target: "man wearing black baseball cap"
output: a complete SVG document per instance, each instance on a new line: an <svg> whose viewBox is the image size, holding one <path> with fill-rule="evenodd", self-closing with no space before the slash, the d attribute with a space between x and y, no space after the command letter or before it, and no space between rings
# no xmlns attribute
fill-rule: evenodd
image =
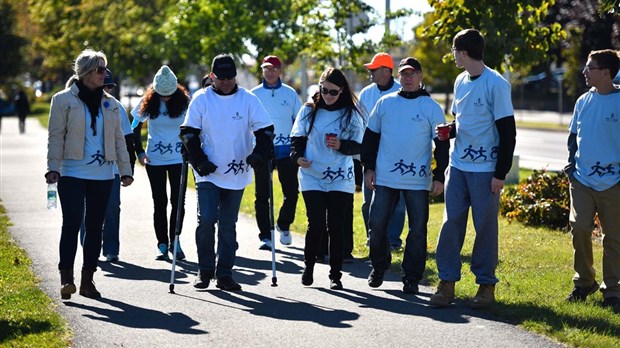
<svg viewBox="0 0 620 348"><path fill-rule="evenodd" d="M189 105L184 123L181 127L181 139L189 155L190 162L193 168L198 196L198 224L196 232L199 271L193 285L198 289L206 289L213 276L217 278L216 287L228 291L241 290L241 286L231 277L237 249L236 224L244 188L251 183L253 176L250 167L259 168L272 158L273 150L272 136L274 128L269 116L257 97L246 89L237 86L235 79L237 73L234 60L230 54L221 54L213 58L211 76L213 83L210 87L197 91ZM215 253L215 227L218 223L218 245Z"/></svg>
<svg viewBox="0 0 620 348"><path fill-rule="evenodd" d="M423 279L426 264L427 246L427 225L429 213L429 195L437 196L443 192L444 171L448 164L449 142L434 138L435 126L445 122L445 117L439 104L431 98L422 83L422 68L418 60L409 56L400 62L398 70L401 88L398 92L391 93L379 99L371 113L362 146L362 160L365 166L365 184L375 192L371 205L369 222L370 238L370 257L373 268L368 278L369 287L377 288L383 283L384 273L390 266L391 258L389 253L388 222L401 194L404 200L408 217L409 231L405 245L402 265L403 277L403 292L409 294L418 293L418 283ZM433 156L437 162L436 168L431 171L431 162ZM433 142L436 148L433 153Z"/></svg>

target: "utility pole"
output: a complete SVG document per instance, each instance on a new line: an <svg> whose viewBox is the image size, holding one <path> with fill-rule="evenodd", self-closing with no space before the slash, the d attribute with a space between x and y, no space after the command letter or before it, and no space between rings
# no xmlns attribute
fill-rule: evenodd
<svg viewBox="0 0 620 348"><path fill-rule="evenodd" d="M390 12L390 0L386 0L385 3L385 14L384 12L385 20L384 18L385 24L385 31L384 36L390 34L390 21L388 17L388 13Z"/></svg>

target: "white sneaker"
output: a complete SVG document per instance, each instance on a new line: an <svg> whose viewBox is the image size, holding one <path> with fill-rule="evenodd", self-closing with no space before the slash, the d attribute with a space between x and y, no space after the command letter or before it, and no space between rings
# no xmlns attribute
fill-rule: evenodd
<svg viewBox="0 0 620 348"><path fill-rule="evenodd" d="M271 251L273 247L272 241L268 239L263 239L260 244L259 249L262 250L269 250Z"/></svg>
<svg viewBox="0 0 620 348"><path fill-rule="evenodd" d="M280 234L280 243L283 245L291 245L292 241L292 236L289 230L281 230L279 226L277 224L276 227L277 230Z"/></svg>

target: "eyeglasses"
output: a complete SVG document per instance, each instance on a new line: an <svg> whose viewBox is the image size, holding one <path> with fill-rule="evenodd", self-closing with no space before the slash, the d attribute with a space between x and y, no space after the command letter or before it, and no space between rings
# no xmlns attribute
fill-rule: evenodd
<svg viewBox="0 0 620 348"><path fill-rule="evenodd" d="M102 74L106 72L106 66L98 66L95 70L97 74Z"/></svg>
<svg viewBox="0 0 620 348"><path fill-rule="evenodd" d="M603 67L588 66L586 65L584 69L584 71L598 70L607 69Z"/></svg>
<svg viewBox="0 0 620 348"><path fill-rule="evenodd" d="M320 92L323 94L328 94L332 96L338 96L341 92L341 90L339 89L329 89L322 86L320 88Z"/></svg>

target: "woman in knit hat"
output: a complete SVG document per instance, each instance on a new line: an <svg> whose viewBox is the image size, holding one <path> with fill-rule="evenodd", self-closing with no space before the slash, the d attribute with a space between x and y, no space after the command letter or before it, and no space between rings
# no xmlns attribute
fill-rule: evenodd
<svg viewBox="0 0 620 348"><path fill-rule="evenodd" d="M170 68L164 64L157 72L152 83L147 89L144 97L131 113L134 119L132 126L136 142L136 151L140 164L146 167L147 172L151 187L154 206L154 228L157 241L157 260L169 260L168 252L173 252L173 247L177 215L177 211L184 202L178 202L181 171L182 166L181 143L179 136L179 128L183 121L190 100L188 91L177 82L177 78ZM141 128L144 121L148 121L148 133L146 151L142 148L141 135ZM168 198L166 184L167 179L170 185L170 200L172 207L169 219L166 214ZM177 253L177 259L182 260L186 257L179 242Z"/></svg>

